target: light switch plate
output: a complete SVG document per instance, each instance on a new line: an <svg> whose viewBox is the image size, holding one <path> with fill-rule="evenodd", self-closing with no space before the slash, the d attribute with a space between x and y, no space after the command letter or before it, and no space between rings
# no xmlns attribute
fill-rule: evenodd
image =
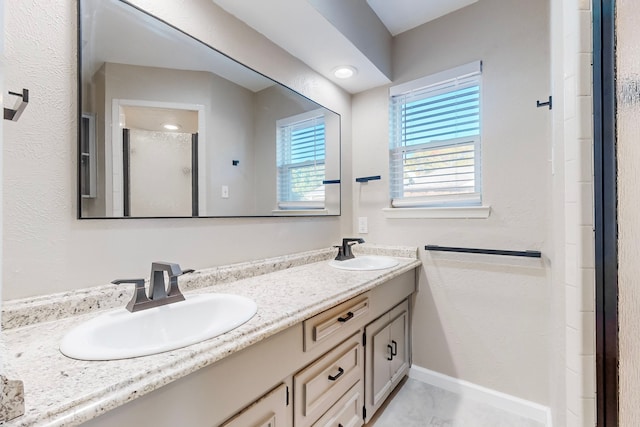
<svg viewBox="0 0 640 427"><path fill-rule="evenodd" d="M366 217L358 217L358 233L363 234L369 233L368 232L368 218Z"/></svg>
<svg viewBox="0 0 640 427"><path fill-rule="evenodd" d="M221 188L221 197L224 198L229 198L229 188L227 185L223 185Z"/></svg>

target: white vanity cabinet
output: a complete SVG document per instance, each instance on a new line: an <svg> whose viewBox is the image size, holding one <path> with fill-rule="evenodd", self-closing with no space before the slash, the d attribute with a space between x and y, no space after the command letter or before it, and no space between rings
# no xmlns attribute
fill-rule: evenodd
<svg viewBox="0 0 640 427"><path fill-rule="evenodd" d="M410 270L227 357L106 413L86 423L87 427L104 427L118 425L152 425L156 427L183 425L191 427L356 427L364 424L364 409L374 412L409 368L408 317L409 309L408 298L416 289L415 271ZM376 405L368 404L372 380L376 385ZM385 360L391 353L386 345L393 345L393 360ZM376 345L377 351L370 350Z"/></svg>
<svg viewBox="0 0 640 427"><path fill-rule="evenodd" d="M389 395L407 373L410 366L409 331L409 305L406 300L365 327L366 344L365 381L366 387L365 396L366 418L370 419L384 402Z"/></svg>

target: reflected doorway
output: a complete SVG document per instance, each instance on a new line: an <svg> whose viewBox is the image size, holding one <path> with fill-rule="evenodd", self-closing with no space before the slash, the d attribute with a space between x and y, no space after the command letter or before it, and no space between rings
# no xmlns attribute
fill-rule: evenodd
<svg viewBox="0 0 640 427"><path fill-rule="evenodd" d="M145 217L175 217L198 216L198 182L197 178L198 152L198 133L192 133L123 128L124 216Z"/></svg>
<svg viewBox="0 0 640 427"><path fill-rule="evenodd" d="M114 109L119 119L114 125L113 159L112 210L115 215L126 217L185 217L202 215L201 207L205 201L199 183L203 182L205 171L201 164L204 158L204 146L198 140L202 138L204 118L204 106L127 100L114 100Z"/></svg>

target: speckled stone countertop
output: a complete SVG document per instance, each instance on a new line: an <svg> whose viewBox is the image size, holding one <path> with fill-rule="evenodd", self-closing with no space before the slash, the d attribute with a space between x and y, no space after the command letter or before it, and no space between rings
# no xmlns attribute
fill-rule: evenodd
<svg viewBox="0 0 640 427"><path fill-rule="evenodd" d="M93 317L108 308L125 306L131 292L110 286L38 298L7 302L3 308L4 339L6 347L5 359L24 383L26 414L3 425L10 426L71 426L78 425L217 361L419 266L416 248L358 245L356 253L378 254L396 257L400 265L390 269L374 271L344 271L329 266L327 261L335 255L335 249L319 250L254 262L203 270L180 282L185 294L217 292L243 295L256 300L258 311L252 319L238 328L215 338L183 348L155 355L129 359L99 362L74 360L63 356L57 348L62 337L72 327Z"/></svg>

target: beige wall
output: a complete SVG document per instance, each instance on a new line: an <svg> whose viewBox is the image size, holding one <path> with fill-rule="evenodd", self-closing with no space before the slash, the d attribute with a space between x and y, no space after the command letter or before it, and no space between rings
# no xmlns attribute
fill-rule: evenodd
<svg viewBox="0 0 640 427"><path fill-rule="evenodd" d="M77 146L76 2L71 0L19 0L5 3L5 87L12 89L30 88L31 102L18 123L8 123L4 130L4 247L3 298L9 299L105 284L116 277L148 276L149 262L156 260L172 260L186 267L199 268L329 246L338 242L341 236L349 232L350 205L343 205L343 217L323 218L105 220L76 220ZM160 2L152 0L138 0L133 3L154 13L251 67L271 76L342 115L342 144L345 160L350 159L350 96L260 35L221 10L208 0ZM343 170L344 190L351 191L349 166Z"/></svg>
<svg viewBox="0 0 640 427"><path fill-rule="evenodd" d="M638 184L638 161L640 157L640 147L637 142L640 134L638 91L637 86L640 73L640 34L637 23L640 15L640 3L632 0L617 1L616 24L616 45L618 109L617 114L618 208L619 294L618 299L619 323L619 426L630 427L640 425L640 409L638 402L640 395L640 366L638 358L640 351L640 337L638 333L640 322L640 289L638 282L640 275L640 265L637 258L640 235L640 223L637 218L640 198L640 188Z"/></svg>
<svg viewBox="0 0 640 427"><path fill-rule="evenodd" d="M356 186L354 190L354 221L361 216L368 216L369 234L362 236L369 241L413 245L423 248L425 244L505 249L537 249L543 252L543 260L420 252L424 264L419 281L420 290L415 303L413 331L413 360L416 365L542 404L549 405L550 323L552 305L550 288L552 247L551 240L551 115L548 109L536 109L536 100L545 100L550 93L550 20L547 0L484 0L459 11L397 36L394 41L394 85L476 60L483 60L482 91L482 151L483 203L492 207L489 219L387 219L381 210L389 205L388 160L388 89L379 88L356 95L353 101L353 176L382 175L382 180Z"/></svg>

